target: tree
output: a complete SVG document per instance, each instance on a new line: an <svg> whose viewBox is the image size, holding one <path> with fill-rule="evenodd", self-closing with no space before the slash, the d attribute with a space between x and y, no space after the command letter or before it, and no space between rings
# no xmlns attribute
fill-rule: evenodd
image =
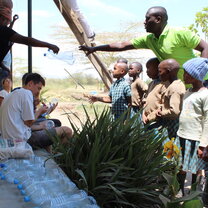
<svg viewBox="0 0 208 208"><path fill-rule="evenodd" d="M13 61L13 72L12 70L13 83L14 87L18 87L21 86L21 79L24 74L28 72L27 60L23 58L17 57L19 58L14 58ZM38 68L34 66L33 67L33 72L35 72L39 73Z"/></svg>
<svg viewBox="0 0 208 208"><path fill-rule="evenodd" d="M206 8L203 8L201 12L197 12L195 16L195 23L190 25L189 28L191 30L196 33L200 32L199 31L199 29L204 33L205 37L205 41L207 41L208 39L208 7L204 7Z"/></svg>
<svg viewBox="0 0 208 208"><path fill-rule="evenodd" d="M128 40L129 40L139 35L137 33L141 33L141 29L144 23L140 22L122 22L120 31L112 32L96 32L96 43L97 45ZM69 48L73 48L74 53L79 63L86 64L90 64L89 60L87 59L82 51L78 51L78 46L75 47L76 44L77 46L77 42L70 28L63 26L59 26L57 30L57 26L56 25L56 30L53 34L53 36L55 36L57 40L61 41L61 45L62 43ZM101 58L101 59L108 69L109 67L112 63L115 63L118 58L121 58L121 53L123 58L127 58L130 62L133 58L138 60L138 56L136 52L134 52L134 57L129 51L128 53L124 52L107 52L103 53L101 52L97 52Z"/></svg>

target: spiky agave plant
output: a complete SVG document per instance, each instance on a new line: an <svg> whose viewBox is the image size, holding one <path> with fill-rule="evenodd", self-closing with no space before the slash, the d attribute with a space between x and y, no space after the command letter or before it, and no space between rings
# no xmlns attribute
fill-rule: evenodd
<svg viewBox="0 0 208 208"><path fill-rule="evenodd" d="M99 116L95 109L95 119L91 120L86 110L86 122L80 121L82 128L75 126L69 116L74 133L74 135L67 146L62 146L59 144L55 144L56 150L63 152L62 156L57 158L58 162L65 171L68 176L75 182L80 189L84 189L95 198L100 206L104 208L138 207L140 208L151 207L156 204L162 204L158 197L161 192L165 182L163 181L157 182L163 172L169 169L171 165L164 160L162 150L162 143L164 139L163 134L157 135L153 132L147 132L145 127L138 120L138 115L124 121L124 116L113 122L109 110L105 109Z"/></svg>

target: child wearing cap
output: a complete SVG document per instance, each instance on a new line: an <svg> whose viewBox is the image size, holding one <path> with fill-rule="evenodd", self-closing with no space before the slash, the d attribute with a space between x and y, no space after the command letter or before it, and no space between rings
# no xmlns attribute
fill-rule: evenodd
<svg viewBox="0 0 208 208"><path fill-rule="evenodd" d="M203 86L203 79L208 71L208 58L194 58L184 63L183 67L185 71L184 76L184 80L186 84L192 84L193 87L187 90L184 96L183 104L181 113L179 119L179 128L177 133L178 137L176 141L177 145L181 148L181 156L180 160L182 168L178 176L181 189L184 195L184 183L186 176L186 171L191 171L192 175L192 184L196 182L196 174L200 174L199 170L203 170L205 168L206 164L203 157L203 152L204 148L208 145L208 89Z"/></svg>

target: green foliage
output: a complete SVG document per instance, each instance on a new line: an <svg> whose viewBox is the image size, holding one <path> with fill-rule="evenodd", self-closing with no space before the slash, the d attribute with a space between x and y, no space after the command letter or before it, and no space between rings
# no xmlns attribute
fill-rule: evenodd
<svg viewBox="0 0 208 208"><path fill-rule="evenodd" d="M171 168L172 164L163 158L163 152L162 143L165 138L161 135L157 136L152 132L147 132L141 123L138 122L138 115L131 119L128 119L124 125L123 118L113 121L109 110L104 109L99 115L95 109L94 111L95 117L94 121L90 119L91 115L86 111L86 122L80 121L82 127L80 128L71 123L74 133L73 138L69 140L69 145L64 146L56 142L54 147L56 151L64 153L61 157L57 158L57 161L70 178L76 183L79 188L85 190L96 199L99 205L104 208L125 208L129 207L148 208L161 203L159 196L162 192L163 188L166 184L165 180L161 180L161 176L163 172ZM71 122L71 114L72 113L68 113L68 117Z"/></svg>
<svg viewBox="0 0 208 208"><path fill-rule="evenodd" d="M165 207L166 208L193 208L203 208L203 205L199 196L201 193L200 191L192 190L191 191L189 195L179 198L176 197L176 195L179 189L179 184L177 180L177 171L174 170L174 174L168 174L164 173L163 175L166 180L167 180L169 188L164 191L159 197L163 203Z"/></svg>
<svg viewBox="0 0 208 208"><path fill-rule="evenodd" d="M175 161L176 166L171 172L167 173L163 173L163 177L165 178L168 183L168 186L164 189L163 194L162 193L159 197L163 203L165 207L166 208L203 208L203 205L199 196L201 193L200 191L196 191L196 184L193 185L189 195L178 198L176 195L178 192L179 188L179 184L177 179L177 175L179 172L179 155L178 155L173 158L173 161Z"/></svg>
<svg viewBox="0 0 208 208"><path fill-rule="evenodd" d="M203 208L203 204L202 204L201 200L197 199L194 199L190 201L186 201L181 207L182 208Z"/></svg>
<svg viewBox="0 0 208 208"><path fill-rule="evenodd" d="M200 198L197 196L199 196L201 192L195 191L197 192L193 192L187 196L177 199L173 200L172 201L166 198L162 198L160 199L164 202L165 201L165 207L168 208L177 208L175 207L180 208L203 208L203 203L202 203Z"/></svg>
<svg viewBox="0 0 208 208"><path fill-rule="evenodd" d="M190 25L189 28L190 29L196 33L198 33L198 29L201 28L202 31L205 35L205 41L208 37L208 7L204 7L206 8L203 8L201 12L197 12L195 18L195 24Z"/></svg>

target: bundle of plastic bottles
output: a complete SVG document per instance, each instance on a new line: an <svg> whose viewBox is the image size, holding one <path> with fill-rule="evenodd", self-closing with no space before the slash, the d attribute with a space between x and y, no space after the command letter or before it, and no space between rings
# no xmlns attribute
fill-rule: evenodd
<svg viewBox="0 0 208 208"><path fill-rule="evenodd" d="M14 188L17 188L20 192L22 196L25 203L32 202L36 205L34 208L92 208L99 208L94 198L90 196L88 196L86 192L78 189L74 183L67 177L59 167L54 168L50 168L44 167L45 162L44 158L35 156L29 160L17 159L11 159L4 162L0 164L0 179L14 184Z"/></svg>

